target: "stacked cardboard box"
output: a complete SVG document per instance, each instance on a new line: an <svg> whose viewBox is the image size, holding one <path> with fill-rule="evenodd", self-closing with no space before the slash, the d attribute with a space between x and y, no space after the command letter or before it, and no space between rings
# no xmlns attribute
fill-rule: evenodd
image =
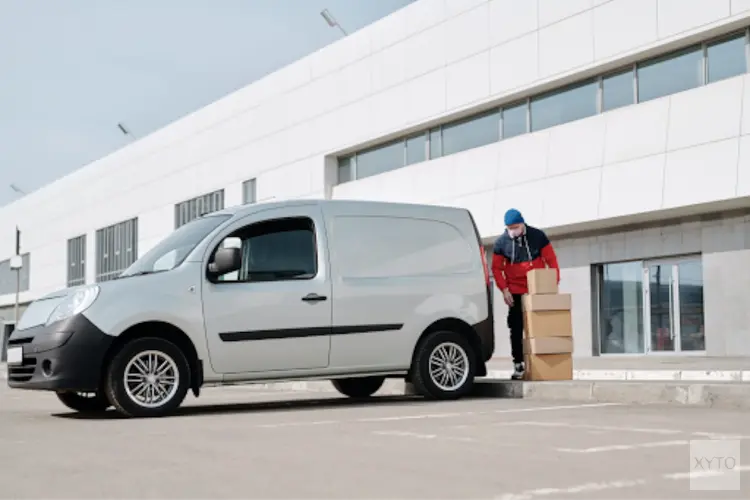
<svg viewBox="0 0 750 500"><path fill-rule="evenodd" d="M555 380L571 380L573 376L572 354L573 350L572 323L571 310L572 306L571 295L558 293L557 274L554 269L536 269L528 272L528 283L529 293L523 297L524 321L524 348L526 367L526 380L542 381Z"/></svg>

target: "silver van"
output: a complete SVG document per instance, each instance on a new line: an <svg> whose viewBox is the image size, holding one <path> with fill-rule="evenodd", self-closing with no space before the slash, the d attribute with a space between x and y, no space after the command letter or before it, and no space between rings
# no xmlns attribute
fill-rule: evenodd
<svg viewBox="0 0 750 500"><path fill-rule="evenodd" d="M190 389L197 398L202 386L307 379L330 379L337 390L348 397L363 398L373 395L389 377L410 380L419 394L432 399L454 399L468 394L476 376L486 376L486 363L495 351L489 272L477 229L469 210L448 207L355 201L302 200L241 206L205 215L175 230L114 280L76 287L48 295L30 304L8 342L8 383L11 388L54 391L63 404L79 412L100 412L112 406L121 414L132 417L164 416L179 407Z"/></svg>

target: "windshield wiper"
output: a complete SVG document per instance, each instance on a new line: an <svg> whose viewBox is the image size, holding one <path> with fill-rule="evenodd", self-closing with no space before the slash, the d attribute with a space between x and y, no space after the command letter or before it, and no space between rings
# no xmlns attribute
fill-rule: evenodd
<svg viewBox="0 0 750 500"><path fill-rule="evenodd" d="M115 279L120 279L130 277L139 276L163 272L166 270L143 270L130 274L122 274L117 278Z"/></svg>

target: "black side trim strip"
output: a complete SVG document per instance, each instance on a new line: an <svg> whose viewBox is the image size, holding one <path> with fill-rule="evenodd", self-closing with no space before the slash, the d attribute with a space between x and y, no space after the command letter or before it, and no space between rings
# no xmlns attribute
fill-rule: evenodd
<svg viewBox="0 0 750 500"><path fill-rule="evenodd" d="M260 330L237 332L227 332L219 334L220 339L225 342L255 341L259 340L282 339L300 338L318 336L352 334L385 331L395 331L399 330L404 326L401 324L374 324L370 325L362 325L327 327L293 328L289 329Z"/></svg>

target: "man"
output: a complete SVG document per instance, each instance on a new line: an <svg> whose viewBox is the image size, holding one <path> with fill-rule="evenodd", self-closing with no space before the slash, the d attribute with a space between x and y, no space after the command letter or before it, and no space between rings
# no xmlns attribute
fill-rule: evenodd
<svg viewBox="0 0 750 500"><path fill-rule="evenodd" d="M560 279L560 271L556 255L550 242L545 233L541 230L526 224L522 215L517 209L510 209L505 213L504 220L506 230L495 242L493 251L492 270L496 285L503 294L504 300L509 307L507 322L510 333L511 349L514 366L513 380L519 380L523 378L525 371L523 340L524 320L522 306L522 296L528 292L527 274L529 270L548 267L556 269L558 284Z"/></svg>

